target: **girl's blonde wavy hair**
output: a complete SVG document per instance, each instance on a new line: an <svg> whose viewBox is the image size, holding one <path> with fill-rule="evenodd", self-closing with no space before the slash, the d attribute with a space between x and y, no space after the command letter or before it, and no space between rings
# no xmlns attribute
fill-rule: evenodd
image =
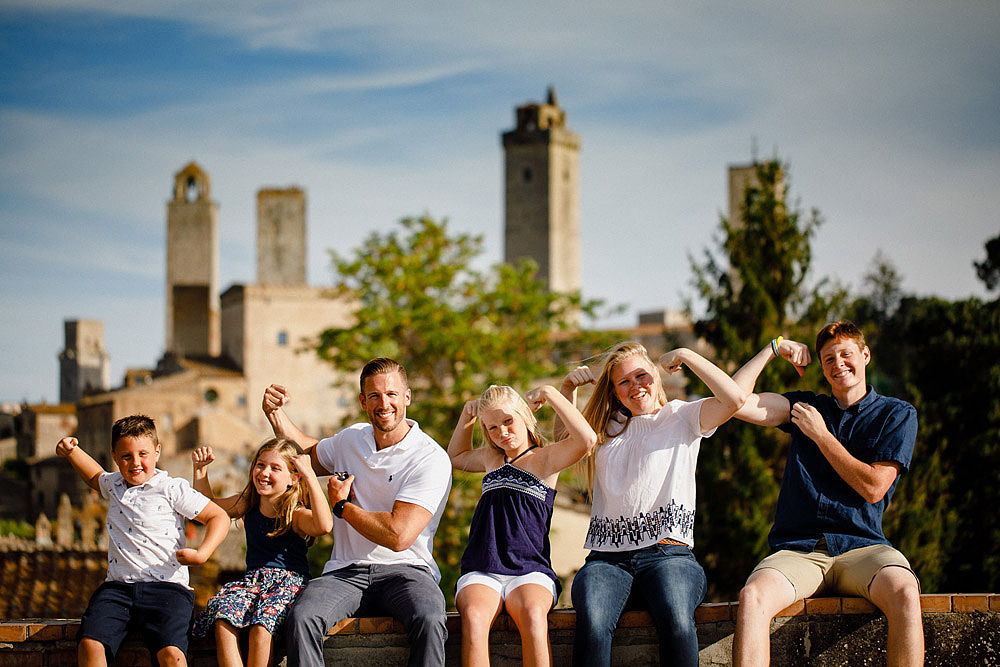
<svg viewBox="0 0 1000 667"><path fill-rule="evenodd" d="M508 409L522 418L526 426L529 441L532 446L544 446L545 441L539 429L536 417L519 393L509 386L501 385L490 385L482 394L479 400L477 415L485 443L503 455L503 449L494 444L482 419L482 415L489 409L499 407Z"/></svg>
<svg viewBox="0 0 1000 667"><path fill-rule="evenodd" d="M294 466L293 457L304 453L298 444L286 438L276 437L265 442L259 447L250 464L247 484L234 505L235 512L231 518L243 518L251 509L259 508L261 499L253 482L254 470L261 455L269 450L277 450L289 471L299 474L299 480L291 484L286 491L277 497L273 502L276 513L275 528L268 536L273 538L285 534L291 529L293 513L300 507L311 508L307 486ZM308 542L313 542L311 537Z"/></svg>
<svg viewBox="0 0 1000 667"><path fill-rule="evenodd" d="M608 427L616 413L622 413L625 417L625 422L619 432L625 432L633 415L621 402L616 394L612 375L616 366L624 360L634 356L640 356L648 365L654 378L657 404L661 407L668 402L657 367L652 361L643 345L635 341L626 341L614 345L601 355L600 359L603 367L592 394L581 412L597 435L597 447L608 440ZM589 490L593 492L593 483L595 472L594 456L597 450L596 446L579 464L586 474Z"/></svg>

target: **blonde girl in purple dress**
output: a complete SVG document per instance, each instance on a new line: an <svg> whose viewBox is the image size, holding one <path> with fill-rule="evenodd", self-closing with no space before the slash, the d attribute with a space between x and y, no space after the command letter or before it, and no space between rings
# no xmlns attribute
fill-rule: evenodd
<svg viewBox="0 0 1000 667"><path fill-rule="evenodd" d="M196 636L205 636L214 628L218 664L227 667L243 665L238 642L240 629L249 628L249 645L246 666L267 667L273 664L274 636L284 620L288 607L304 586L309 574L306 551L313 538L331 532L333 525L332 513L308 457L295 442L282 438L272 438L259 448L251 463L248 483L240 493L224 498L214 498L206 468L214 459L211 447L201 447L192 452L194 488L209 497L233 518L243 518L247 545L246 557L247 571L242 579L226 584L209 600L206 611L196 617L192 633Z"/></svg>
<svg viewBox="0 0 1000 667"><path fill-rule="evenodd" d="M518 627L522 643L522 663L529 667L552 666L547 617L558 596L558 579L551 566L548 534L559 472L589 454L598 437L584 418L559 391L548 385L529 390L524 399L509 386L489 386L479 399L466 403L447 450L454 468L470 472L484 472L483 491L471 522L468 545L461 561L462 575L456 586L456 605L461 615L462 631L461 659L463 667L489 667L489 627L504 608ZM558 442L545 446L533 412L549 403L568 433ZM473 448L473 432L478 419L487 447Z"/></svg>

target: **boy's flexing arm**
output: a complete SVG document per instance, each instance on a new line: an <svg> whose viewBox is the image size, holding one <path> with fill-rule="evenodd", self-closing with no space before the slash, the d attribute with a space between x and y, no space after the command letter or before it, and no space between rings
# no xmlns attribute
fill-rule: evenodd
<svg viewBox="0 0 1000 667"><path fill-rule="evenodd" d="M791 420L791 404L782 394L768 392L750 393L746 401L734 416L738 419L761 426L778 426ZM748 392L753 392L755 384L760 374L775 355L772 346L768 344L733 375L733 380L743 389ZM794 365L799 372L811 361L807 345L783 338L777 345L779 355Z"/></svg>
<svg viewBox="0 0 1000 667"><path fill-rule="evenodd" d="M228 533L230 522L228 514L213 502L210 501L194 520L206 525L206 532L203 541L197 549L185 548L176 552L177 560L183 565L200 565L207 561L214 551L222 542Z"/></svg>
<svg viewBox="0 0 1000 667"><path fill-rule="evenodd" d="M106 472L90 455L80 448L77 438L69 436L62 439L56 446L56 453L59 457L67 458L84 482L94 490L101 491L98 480L101 474Z"/></svg>
<svg viewBox="0 0 1000 667"><path fill-rule="evenodd" d="M767 392L751 394L745 404L735 415L739 419L761 426L778 426L790 422L798 426L804 435L814 442L840 477L867 502L874 503L883 498L902 468L899 463L891 461L868 464L857 459L830 433L818 411L810 405L800 402L793 406L784 395ZM774 356L773 348L766 346L732 377L742 387L751 391L759 375ZM807 345L783 339L777 344L779 355L800 369L811 361Z"/></svg>

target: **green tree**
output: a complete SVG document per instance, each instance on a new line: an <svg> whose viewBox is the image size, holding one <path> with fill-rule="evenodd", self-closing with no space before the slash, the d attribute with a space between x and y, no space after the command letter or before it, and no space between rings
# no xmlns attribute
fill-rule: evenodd
<svg viewBox="0 0 1000 667"><path fill-rule="evenodd" d="M534 263L499 264L485 271L474 270L473 262L482 252L482 237L449 233L446 221L438 222L425 217L402 219L400 230L370 236L350 257L331 252L337 278L334 293L356 301L355 320L350 326L324 331L315 346L321 358L346 371L355 372L371 358L388 355L406 367L414 401L410 413L438 443L446 445L465 401L479 396L487 385L501 382L524 392L542 379L555 377L563 360L586 358L607 343L603 334L581 334L576 327L581 318L593 316L600 302L582 300L578 294L549 293L537 277ZM478 476L456 472L452 495L435 540L435 554L443 573L442 587L450 601L458 571L458 563L467 538L469 520L479 493ZM351 419L364 418L360 410Z"/></svg>
<svg viewBox="0 0 1000 667"><path fill-rule="evenodd" d="M847 307L846 316L866 332L866 341L873 354L867 370L867 380L879 393L907 400L917 408L919 428L914 454L909 470L902 476L895 491L892 503L883 518L883 529L888 539L905 554L921 578L922 590L932 592L940 589L944 580L948 551L953 542L957 522L950 490L952 479L950 464L943 459L941 449L927 445L936 440L933 414L926 413L919 388L911 382L909 353L903 350L908 333L899 330L901 323L909 321L915 300L902 293L902 278L888 257L879 250L863 282L862 293Z"/></svg>
<svg viewBox="0 0 1000 667"><path fill-rule="evenodd" d="M1000 504L1000 300L989 302L973 299L951 302L935 298L906 297L882 329L877 351L883 373L894 378L900 396L913 403L918 412L920 425L913 468L901 481L893 511L886 514L886 534L912 559L926 590L969 592L996 589L1000 584L1000 517L994 509Z"/></svg>
<svg viewBox="0 0 1000 667"><path fill-rule="evenodd" d="M717 363L731 373L777 335L808 342L844 298L843 289L827 287L824 280L809 288L812 255L810 243L822 220L815 208L806 216L788 198L787 167L776 159L756 166L755 173L743 195L739 220L720 219L721 234L715 251L706 248L702 263L690 258L697 298L704 303L704 316L695 323L695 332L709 343L715 351ZM765 429L732 420L703 443L699 457L697 549L708 574L710 599L733 599L756 562L768 552L767 535L773 516L788 438L776 429ZM801 381L788 364L770 364L759 379L757 389L779 392L793 388L816 387L822 375L813 364Z"/></svg>
<svg viewBox="0 0 1000 667"><path fill-rule="evenodd" d="M977 275L984 283L989 292L1000 286L1000 234L987 241L985 247L987 255L986 259L981 262L973 262Z"/></svg>

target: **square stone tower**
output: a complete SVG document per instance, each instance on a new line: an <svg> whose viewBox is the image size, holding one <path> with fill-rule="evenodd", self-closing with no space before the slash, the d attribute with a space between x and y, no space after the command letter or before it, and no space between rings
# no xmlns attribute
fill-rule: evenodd
<svg viewBox="0 0 1000 667"><path fill-rule="evenodd" d="M167 206L166 315L166 352L187 357L219 356L221 344L220 326L218 240L218 205L211 200L210 177L196 163L192 162L175 174L173 199Z"/></svg>
<svg viewBox="0 0 1000 667"><path fill-rule="evenodd" d="M516 108L517 127L502 134L502 141L505 153L505 262L512 263L523 258L533 258L539 266L538 275L551 291L564 293L580 290L581 284L579 202L579 162L580 138L566 127L566 114L559 106L554 88L550 86L546 103L529 103Z"/></svg>
<svg viewBox="0 0 1000 667"><path fill-rule="evenodd" d="M64 320L65 348L59 355L60 365L60 403L75 403L88 394L106 391L110 388L110 356L104 346L104 323L96 320Z"/></svg>
<svg viewBox="0 0 1000 667"><path fill-rule="evenodd" d="M257 195L257 285L306 285L306 203L304 190L294 187L284 189L260 189Z"/></svg>

